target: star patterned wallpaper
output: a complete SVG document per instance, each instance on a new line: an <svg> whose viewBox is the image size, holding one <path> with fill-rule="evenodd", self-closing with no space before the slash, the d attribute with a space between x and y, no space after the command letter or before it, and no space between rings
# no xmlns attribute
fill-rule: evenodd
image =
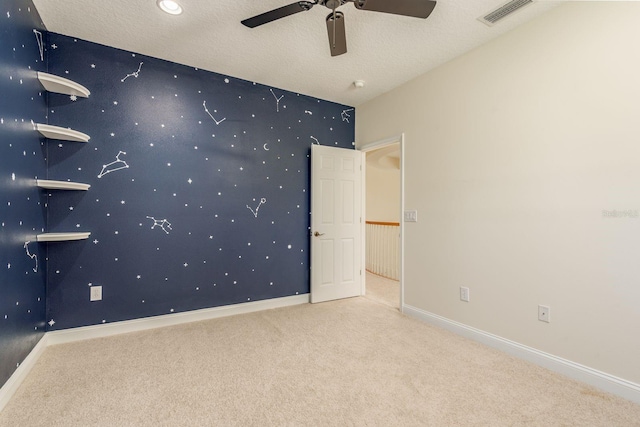
<svg viewBox="0 0 640 427"><path fill-rule="evenodd" d="M42 337L42 332L294 295L309 293L310 148L313 143L353 149L355 112L354 108L267 86L47 32L30 0L0 0L0 197L0 385L6 381ZM76 81L91 90L90 98L45 92L36 78L36 71L44 71ZM90 135L87 143L43 139L35 130L36 123L68 127ZM35 242L35 235L44 232L91 232L87 240L51 243ZM41 190L34 183L39 178L91 184L89 191ZM91 288L102 287L102 301L90 301Z"/></svg>
<svg viewBox="0 0 640 427"><path fill-rule="evenodd" d="M46 178L45 144L34 130L32 123L47 122L46 94L36 79L36 71L46 70L44 51L46 34L38 13L30 1L4 1L0 2L0 385L4 384L41 338L45 330L45 312L46 248L35 242L35 236L46 228L46 195L35 186L35 178Z"/></svg>
<svg viewBox="0 0 640 427"><path fill-rule="evenodd" d="M89 240L48 244L47 321L51 330L110 322L307 293L309 292L310 148L313 143L353 149L355 111L350 107L206 71L51 33L47 42L49 72L76 81L91 90L90 98L49 94L49 123L78 130L91 136L88 143L48 141L47 150L49 179L78 181L92 185L88 192L56 191L48 199L48 231L91 231ZM90 287L102 286L103 301L90 301Z"/></svg>

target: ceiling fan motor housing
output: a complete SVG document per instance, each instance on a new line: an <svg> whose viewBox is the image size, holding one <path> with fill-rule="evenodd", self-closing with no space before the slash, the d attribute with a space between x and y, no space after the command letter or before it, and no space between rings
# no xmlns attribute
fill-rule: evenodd
<svg viewBox="0 0 640 427"><path fill-rule="evenodd" d="M321 0L320 3L328 8L333 10L336 9L341 6L347 1L343 0Z"/></svg>

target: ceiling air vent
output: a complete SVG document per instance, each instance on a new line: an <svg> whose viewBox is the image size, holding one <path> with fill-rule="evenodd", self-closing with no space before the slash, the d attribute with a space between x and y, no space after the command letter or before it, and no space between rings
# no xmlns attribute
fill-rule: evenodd
<svg viewBox="0 0 640 427"><path fill-rule="evenodd" d="M534 2L532 0L513 0L477 19L489 26L493 26L495 24L499 21L505 18L520 9Z"/></svg>

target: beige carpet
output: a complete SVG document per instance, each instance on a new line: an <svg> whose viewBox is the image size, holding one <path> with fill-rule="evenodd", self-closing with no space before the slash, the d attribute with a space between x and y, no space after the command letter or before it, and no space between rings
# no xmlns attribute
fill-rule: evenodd
<svg viewBox="0 0 640 427"><path fill-rule="evenodd" d="M598 391L502 353L399 314L399 310L363 297L314 305L309 304L57 346L49 347L0 416L0 426L423 426L640 426L640 406Z"/></svg>
<svg viewBox="0 0 640 427"><path fill-rule="evenodd" d="M367 271L366 274L366 297L374 301L399 309L400 293L399 282L397 281L380 276Z"/></svg>

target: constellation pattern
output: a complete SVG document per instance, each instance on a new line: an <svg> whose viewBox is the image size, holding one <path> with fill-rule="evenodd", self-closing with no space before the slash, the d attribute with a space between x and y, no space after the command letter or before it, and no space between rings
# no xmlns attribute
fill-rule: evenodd
<svg viewBox="0 0 640 427"><path fill-rule="evenodd" d="M123 169L129 168L129 165L125 161L120 159L120 156L124 154L126 155L126 152L120 151L116 156L116 160L103 166L98 178L102 178L103 176L116 171Z"/></svg>
<svg viewBox="0 0 640 427"><path fill-rule="evenodd" d="M342 120L347 122L348 124L349 122L349 118L350 120L351 116L349 113L350 111L354 111L354 109L353 108L349 109L343 110L341 114Z"/></svg>
<svg viewBox="0 0 640 427"><path fill-rule="evenodd" d="M37 255L35 254L31 254L28 247L30 241L26 241L28 242L25 242L24 247L26 251L26 255L33 260L34 260L34 266L32 269L36 274L38 271L38 264Z"/></svg>
<svg viewBox="0 0 640 427"><path fill-rule="evenodd" d="M276 96L273 90L274 89L270 89L270 90L272 94L276 100L277 112L279 112L279 104L280 100L285 96L283 95L282 95L279 97Z"/></svg>
<svg viewBox="0 0 640 427"><path fill-rule="evenodd" d="M206 101L203 101L203 106L205 111L212 119L216 124L217 125L218 125L227 119L226 118L226 117L220 120L216 120L213 116L209 111L206 106Z"/></svg>
<svg viewBox="0 0 640 427"><path fill-rule="evenodd" d="M44 61L44 48L42 34L41 32L35 29L33 29L38 45L41 61Z"/></svg>
<svg viewBox="0 0 640 427"><path fill-rule="evenodd" d="M261 198L259 203L255 210L255 211L248 205L245 206L252 212L252 213L256 218L258 217L258 213L260 208L262 204L266 203L266 198Z"/></svg>
<svg viewBox="0 0 640 427"><path fill-rule="evenodd" d="M172 230L171 223L166 219L158 220L151 216L146 216L147 219L150 219L154 221L154 223L150 229L154 229L156 226L161 228L166 234L170 234L168 230Z"/></svg>
<svg viewBox="0 0 640 427"><path fill-rule="evenodd" d="M353 148L355 111L348 111L350 124L340 119L342 110L356 108L291 92L276 86L262 85L129 52L114 50L54 33L42 31L45 57L51 54L50 73L67 76L94 88L93 94L105 102L88 102L78 95L75 102L66 95L58 96L64 107L49 106L60 123L73 122L77 110L101 119L86 131L98 138L93 144L73 153L55 146L47 155L51 164L76 176L95 180L90 192L83 196L81 213L76 200L60 201L60 209L51 209L49 222L64 225L64 229L81 231L89 217L102 218L99 230L94 230L80 260L68 255L65 245L49 245L48 278L54 286L69 286L77 297L68 305L60 293L49 296L46 316L56 322L50 326L45 318L24 321L26 330L44 326L49 331L114 321L113 313L102 314L90 308L88 283L110 282L111 291L123 296L121 307L131 319L153 313L176 313L201 308L202 300L221 293L238 302L308 292L308 265L309 147L316 144ZM9 213L0 219L13 234L25 234L17 244L31 240L28 253L37 255L38 273L32 271L35 261L18 251L16 259L0 260L0 270L19 280L39 282L45 267L44 254L32 235L46 227L46 220L18 227L18 221L23 220L12 199ZM8 163L0 177L9 183L31 182L38 162L38 150L0 142L0 163ZM40 27L35 23L27 26L16 47L25 44L32 68L40 63L37 46L29 31ZM154 258L156 264L130 262L126 238L134 235L141 250ZM31 197L32 210L38 211L42 199ZM14 193L0 196L0 203L8 203ZM189 248L176 258L175 247ZM114 271L124 280L109 281ZM289 277L301 277L293 287ZM39 295L29 295L31 305ZM24 126L29 126L30 117L25 117ZM124 119L126 131L118 128ZM12 156L10 161L4 158L5 151ZM25 155L31 162L25 166Z"/></svg>
<svg viewBox="0 0 640 427"><path fill-rule="evenodd" d="M138 69L132 73L128 74L123 78L122 77L121 82L124 82L127 78L132 77L138 78L136 77L138 77L140 72L141 72L141 68L143 64L143 62L140 62Z"/></svg>

